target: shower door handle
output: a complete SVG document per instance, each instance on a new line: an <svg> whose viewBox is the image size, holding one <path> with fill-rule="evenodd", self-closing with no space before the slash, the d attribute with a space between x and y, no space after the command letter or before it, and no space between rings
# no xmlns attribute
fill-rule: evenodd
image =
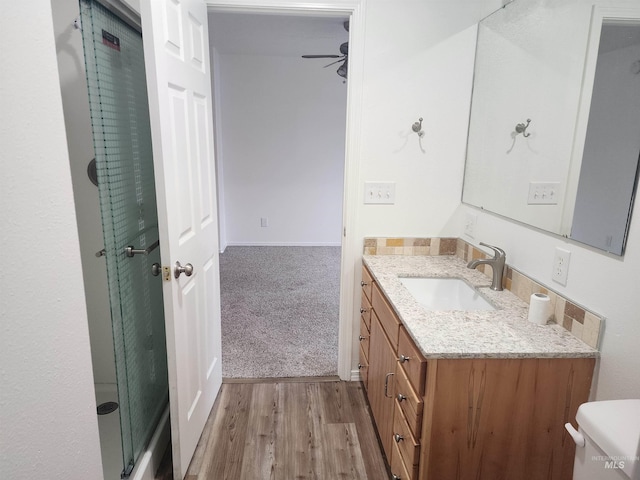
<svg viewBox="0 0 640 480"><path fill-rule="evenodd" d="M192 264L188 263L183 266L179 263L181 262L176 261L174 269L174 276L177 280L183 272L188 277L192 275L193 273L194 268L193 268Z"/></svg>
<svg viewBox="0 0 640 480"><path fill-rule="evenodd" d="M153 263L151 267L151 272L153 276L157 276L161 273L162 269L161 265L158 263Z"/></svg>
<svg viewBox="0 0 640 480"><path fill-rule="evenodd" d="M145 249L136 249L132 246L131 245L126 247L124 251L125 251L125 255L128 257L133 257L140 254L145 255L149 255L149 253L159 246L159 240L158 240L151 245Z"/></svg>

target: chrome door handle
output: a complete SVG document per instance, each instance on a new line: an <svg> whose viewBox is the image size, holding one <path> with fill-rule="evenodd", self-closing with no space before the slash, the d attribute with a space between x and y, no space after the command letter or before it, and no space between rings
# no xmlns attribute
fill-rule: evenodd
<svg viewBox="0 0 640 480"><path fill-rule="evenodd" d="M153 263L151 267L151 272L153 276L157 276L161 273L162 269L160 264L156 262L157 263Z"/></svg>
<svg viewBox="0 0 640 480"><path fill-rule="evenodd" d="M400 393L397 396L398 403L399 402L401 402L407 399L407 397Z"/></svg>
<svg viewBox="0 0 640 480"><path fill-rule="evenodd" d="M193 266L189 263L183 266L179 263L181 262L176 261L174 269L174 276L177 280L183 272L188 277L192 275L194 270Z"/></svg>
<svg viewBox="0 0 640 480"><path fill-rule="evenodd" d="M396 442L397 443L404 440L404 436L401 435L397 433L395 434L394 435L394 439Z"/></svg>
<svg viewBox="0 0 640 480"><path fill-rule="evenodd" d="M410 357L406 356L401 354L399 357L399 361L400 363L404 363L410 360Z"/></svg>

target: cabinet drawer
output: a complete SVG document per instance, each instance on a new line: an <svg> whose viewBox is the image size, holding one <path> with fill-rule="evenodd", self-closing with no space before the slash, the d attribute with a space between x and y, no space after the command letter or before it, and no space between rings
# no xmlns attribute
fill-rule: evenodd
<svg viewBox="0 0 640 480"><path fill-rule="evenodd" d="M421 427L423 408L424 403L422 397L417 394L411 385L403 369L397 368L395 378L395 397L404 415L408 425L415 438L419 440L421 433Z"/></svg>
<svg viewBox="0 0 640 480"><path fill-rule="evenodd" d="M401 328L399 333L398 348L398 358L400 366L404 371L409 381L418 395L423 397L426 377L426 361L405 328Z"/></svg>
<svg viewBox="0 0 640 480"><path fill-rule="evenodd" d="M367 268L364 265L362 268L362 278L361 282L362 290L367 299L371 302L372 296L372 290L373 280Z"/></svg>
<svg viewBox="0 0 640 480"><path fill-rule="evenodd" d="M373 288L372 297L372 307L384 329L395 352L397 352L399 331L401 323L384 297L377 284L375 284Z"/></svg>
<svg viewBox="0 0 640 480"><path fill-rule="evenodd" d="M392 479L397 480L416 480L418 477L418 465L407 467L403 461L397 443L393 442L390 466L391 466Z"/></svg>
<svg viewBox="0 0 640 480"><path fill-rule="evenodd" d="M393 434L394 440L398 445L399 450L404 462L406 466L418 465L420 458L420 444L418 440L416 440L409 427L403 412L397 400L395 402L394 421Z"/></svg>
<svg viewBox="0 0 640 480"><path fill-rule="evenodd" d="M368 361L369 355L369 350L370 334L365 322L361 318L360 327L360 332L359 339L361 350L364 355L366 360Z"/></svg>
<svg viewBox="0 0 640 480"><path fill-rule="evenodd" d="M371 305L369 300L363 293L361 296L361 306L360 308L361 318L365 323L368 330L370 331L371 327Z"/></svg>
<svg viewBox="0 0 640 480"><path fill-rule="evenodd" d="M368 359L365 355L363 351L362 346L360 346L358 367L361 379L366 389L368 388L368 378L369 366Z"/></svg>

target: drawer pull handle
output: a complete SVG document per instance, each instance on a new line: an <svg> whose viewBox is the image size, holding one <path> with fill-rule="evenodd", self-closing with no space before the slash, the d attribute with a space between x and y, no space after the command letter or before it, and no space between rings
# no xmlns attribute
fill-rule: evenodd
<svg viewBox="0 0 640 480"><path fill-rule="evenodd" d="M407 399L407 397L400 393L397 396L398 401L401 402Z"/></svg>
<svg viewBox="0 0 640 480"><path fill-rule="evenodd" d="M362 369L365 368L361 363L358 363L358 369Z"/></svg>
<svg viewBox="0 0 640 480"><path fill-rule="evenodd" d="M404 355L400 355L399 358L399 362L402 363L408 362L410 359L410 357Z"/></svg>
<svg viewBox="0 0 640 480"><path fill-rule="evenodd" d="M387 398L393 398L393 397L388 395L388 381L389 377L394 375L394 373L387 373L385 377L384 388L384 396Z"/></svg>
<svg viewBox="0 0 640 480"><path fill-rule="evenodd" d="M363 336L364 335L359 335L359 341L365 340L367 338Z"/></svg>
<svg viewBox="0 0 640 480"><path fill-rule="evenodd" d="M404 440L404 437L401 435L396 433L394 436L394 440L398 443Z"/></svg>
<svg viewBox="0 0 640 480"><path fill-rule="evenodd" d="M360 283L362 287L364 287L368 285L369 284L363 281L360 282L362 283Z"/></svg>
<svg viewBox="0 0 640 480"><path fill-rule="evenodd" d="M402 480L400 476L393 474L392 475L392 480Z"/></svg>
<svg viewBox="0 0 640 480"><path fill-rule="evenodd" d="M367 309L363 308L361 308L360 311L361 314L363 314L367 312Z"/></svg>

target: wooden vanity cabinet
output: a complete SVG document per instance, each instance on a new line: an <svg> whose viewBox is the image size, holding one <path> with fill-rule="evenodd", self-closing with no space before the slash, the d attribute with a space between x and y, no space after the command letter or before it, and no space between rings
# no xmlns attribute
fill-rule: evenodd
<svg viewBox="0 0 640 480"><path fill-rule="evenodd" d="M396 368L396 359L395 352L374 309L371 316L371 334L369 343L370 355L367 392L371 409L383 448L387 459L391 459L394 400L394 387L393 378Z"/></svg>
<svg viewBox="0 0 640 480"><path fill-rule="evenodd" d="M572 480L575 444L564 429L565 422L574 422L579 405L588 400L595 360L591 358L516 358L490 359L476 358L472 359L441 359L428 361L425 406L422 428L422 446L419 479L424 480L438 480L452 477L453 472L458 472L457 480L492 479L553 480Z"/></svg>
<svg viewBox="0 0 640 480"><path fill-rule="evenodd" d="M595 358L513 358L425 359L399 320L379 287L369 279L367 294L363 288L363 299L370 302L369 316L368 385L367 393L378 432L394 478L413 480L491 480L498 479L521 480L572 480L575 445L563 427L566 422L574 422L578 406L588 400L595 363Z"/></svg>

